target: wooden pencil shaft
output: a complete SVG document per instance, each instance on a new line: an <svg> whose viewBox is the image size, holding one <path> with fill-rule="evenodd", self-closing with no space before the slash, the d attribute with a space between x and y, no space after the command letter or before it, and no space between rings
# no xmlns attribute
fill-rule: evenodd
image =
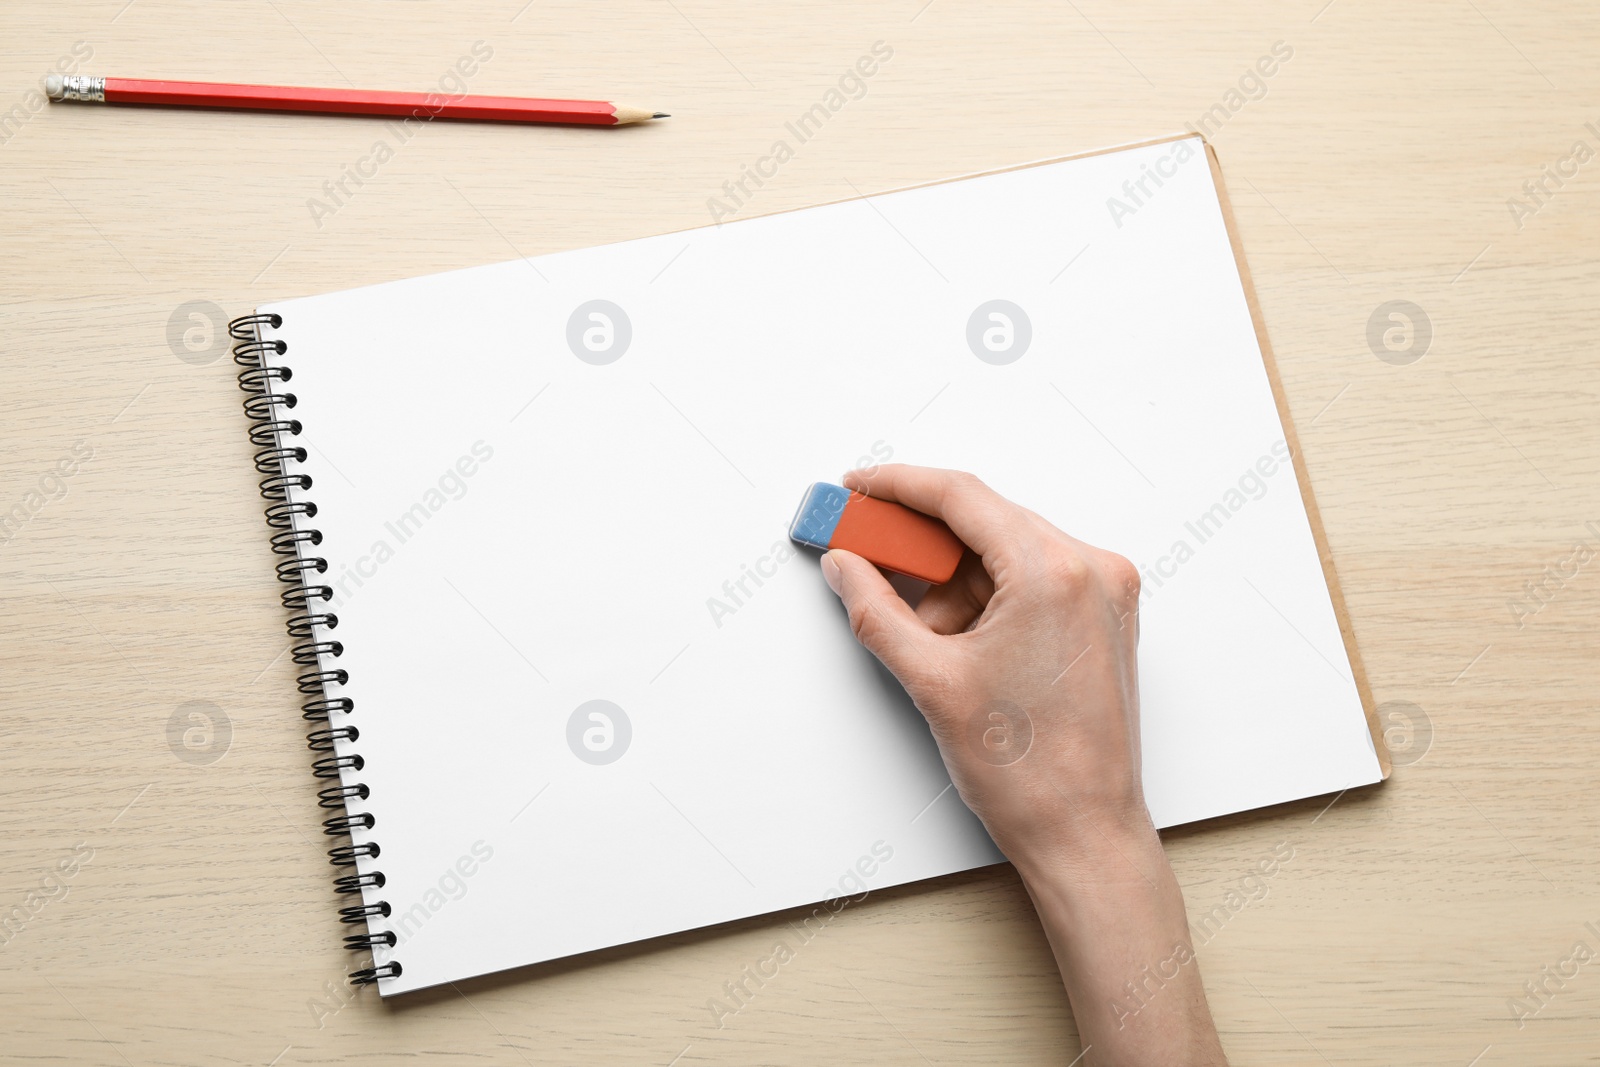
<svg viewBox="0 0 1600 1067"><path fill-rule="evenodd" d="M173 106L483 121L611 126L662 117L659 113L609 102L539 98L343 89L79 76L49 80L50 99L144 106Z"/></svg>

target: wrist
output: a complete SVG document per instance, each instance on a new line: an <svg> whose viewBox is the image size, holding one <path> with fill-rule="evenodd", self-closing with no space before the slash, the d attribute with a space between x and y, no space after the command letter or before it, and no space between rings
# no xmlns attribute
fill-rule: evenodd
<svg viewBox="0 0 1600 1067"><path fill-rule="evenodd" d="M1045 897L1075 909L1151 895L1163 895L1176 884L1157 832L1141 804L1138 811L1119 817L1094 817L1079 812L1067 827L1058 827L1050 837L1001 845L1034 898Z"/></svg>

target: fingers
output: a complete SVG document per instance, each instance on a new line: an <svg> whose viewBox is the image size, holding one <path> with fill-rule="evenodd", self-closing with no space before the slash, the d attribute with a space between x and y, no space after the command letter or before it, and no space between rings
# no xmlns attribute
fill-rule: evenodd
<svg viewBox="0 0 1600 1067"><path fill-rule="evenodd" d="M987 559L1005 552L1022 530L1032 532L1031 524L1020 510L973 476L962 472L889 463L864 471L852 471L844 477L845 487L876 497L897 502L944 521L963 542Z"/></svg>
<svg viewBox="0 0 1600 1067"><path fill-rule="evenodd" d="M823 555L821 564L824 577L841 599L848 613L852 630L860 643L876 656L914 696L917 685L932 668L934 634L895 591L877 567L853 553L841 550L831 550Z"/></svg>
<svg viewBox="0 0 1600 1067"><path fill-rule="evenodd" d="M982 614L994 593L994 582L977 554L969 550L963 556L952 579L943 585L930 588L915 608L916 615L936 634L947 635L963 633L970 629Z"/></svg>

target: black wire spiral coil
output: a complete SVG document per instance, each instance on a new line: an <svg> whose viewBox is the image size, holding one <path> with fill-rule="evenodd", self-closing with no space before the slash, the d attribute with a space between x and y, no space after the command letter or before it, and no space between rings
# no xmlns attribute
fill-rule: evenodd
<svg viewBox="0 0 1600 1067"><path fill-rule="evenodd" d="M295 518L314 519L318 508L311 501L289 499L288 490L306 491L313 487L310 475L286 473L285 460L305 461L307 449L285 442L303 432L301 422L286 415L298 402L293 392L273 392L274 387L293 378L290 367L265 365L264 354L282 355L288 350L285 341L261 339L260 326L281 327L282 316L254 314L229 322L235 363L244 368L238 376L252 444L256 445L255 468L261 474L260 493L270 503L265 512L273 552L285 558L276 567L278 580L286 586L280 598L292 615L287 624L288 634L299 642L291 650L294 663L307 669L297 677L299 692L309 698L301 705L304 720L321 725L307 734L308 748L323 755L312 764L316 778L338 780L343 769L361 770L365 762L359 754L336 755L336 741L354 742L360 735L356 726L334 723L332 715L348 716L355 710L352 698L327 696L328 683L347 684L349 674L341 669L321 669L324 661L342 656L345 647L337 640L318 640L317 630L335 630L338 615L318 608L333 597L333 588L316 581L329 568L326 558L301 553L322 543L322 532L297 526ZM376 824L373 814L349 810L349 802L368 799L371 790L363 783L347 786L340 783L318 793L321 807L344 812L323 822L326 836L349 837L353 828L371 829ZM328 850L329 861L335 868L354 868L358 858L375 859L382 853L378 843L344 844ZM386 884L382 871L337 876L334 887L340 894L354 894ZM341 908L341 923L357 924L392 914L388 901ZM403 973L398 961L351 971L349 979L352 985L367 985ZM394 932L378 931L343 938L347 949L360 952L397 943Z"/></svg>

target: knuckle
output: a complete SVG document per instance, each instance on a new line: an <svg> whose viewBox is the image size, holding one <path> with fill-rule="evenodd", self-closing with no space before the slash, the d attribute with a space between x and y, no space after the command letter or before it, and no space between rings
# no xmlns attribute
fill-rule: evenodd
<svg viewBox="0 0 1600 1067"><path fill-rule="evenodd" d="M1090 568L1086 560L1073 549L1051 551L1043 560L1043 578L1047 588L1056 595L1074 597L1082 593L1088 584L1090 577Z"/></svg>
<svg viewBox="0 0 1600 1067"><path fill-rule="evenodd" d="M851 630L856 639L863 645L870 645L877 632L877 625L874 620L873 615L867 608L865 604L858 601L850 605L848 609L848 617Z"/></svg>
<svg viewBox="0 0 1600 1067"><path fill-rule="evenodd" d="M1107 581L1115 595L1127 600L1137 601L1142 587L1142 578L1136 566L1128 558L1116 553L1106 553L1103 564L1103 571Z"/></svg>
<svg viewBox="0 0 1600 1067"><path fill-rule="evenodd" d="M957 501L970 501L985 488L982 482L973 474L963 471L949 471L942 480L939 494L942 504Z"/></svg>
<svg viewBox="0 0 1600 1067"><path fill-rule="evenodd" d="M951 481L958 487L964 490L987 488L979 477L967 471L955 471Z"/></svg>

